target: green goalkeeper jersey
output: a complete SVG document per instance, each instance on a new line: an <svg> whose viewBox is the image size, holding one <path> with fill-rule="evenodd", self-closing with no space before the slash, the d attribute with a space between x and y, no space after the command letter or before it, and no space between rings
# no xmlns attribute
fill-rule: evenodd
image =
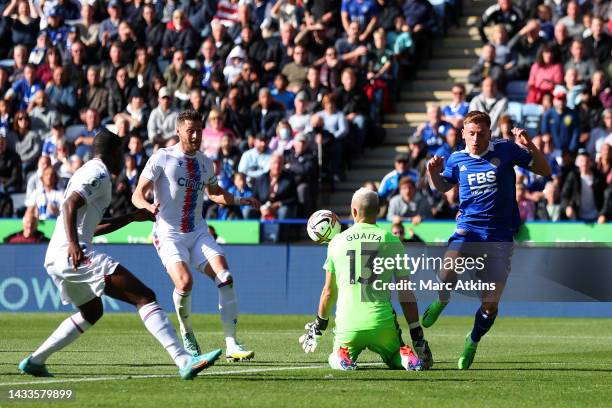
<svg viewBox="0 0 612 408"><path fill-rule="evenodd" d="M390 294L388 290L380 290L383 283L390 283L397 277L408 274L408 271L400 271L393 268L382 271L375 267L377 263L376 258L403 256L404 248L400 240L389 232L373 224L357 223L345 231L334 236L328 246L327 258L324 265L324 269L333 274L337 285L336 330L340 332L370 330L395 326L395 316L390 299ZM381 281L374 284L373 280Z"/></svg>

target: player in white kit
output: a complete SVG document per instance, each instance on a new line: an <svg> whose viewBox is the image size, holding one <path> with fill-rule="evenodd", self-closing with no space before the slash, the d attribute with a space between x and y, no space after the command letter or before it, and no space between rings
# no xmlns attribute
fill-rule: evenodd
<svg viewBox="0 0 612 408"><path fill-rule="evenodd" d="M198 357L191 356L182 346L171 323L157 302L154 292L111 257L92 248L92 236L105 234L119 229L133 221L152 220L150 212L140 210L124 216L102 220L103 215L111 201L111 175L119 175L123 162L121 138L105 129L96 135L93 142L93 159L84 164L71 178L65 192L63 205L45 257L45 268L59 289L62 302L66 304L72 303L79 311L63 321L45 342L32 354L20 362L19 367L21 372L35 376L51 376L46 366L46 360L54 353L66 347L97 322L103 316L103 305L101 299L103 294L136 306L146 328L168 352L178 367L180 376L184 379L192 379L202 370L212 365L223 352L219 349Z"/></svg>
<svg viewBox="0 0 612 408"><path fill-rule="evenodd" d="M202 127L201 114L189 110L179 113L176 131L180 141L172 147L159 149L147 162L132 197L133 204L139 209L147 209L156 216L153 235L154 243L163 264L175 285L173 299L185 348L194 355L200 355L200 350L194 334L190 317L193 280L190 270L190 266L205 274L215 281L219 291L219 307L226 343L226 357L230 362L254 358L254 352L247 349L236 340L236 328L238 313L237 299L228 265L222 250L209 233L202 214L204 190L213 202L223 205L249 205L259 208L259 202L253 198L234 197L218 185L212 161L199 151L202 137ZM145 196L152 188L154 193L154 204L149 203Z"/></svg>

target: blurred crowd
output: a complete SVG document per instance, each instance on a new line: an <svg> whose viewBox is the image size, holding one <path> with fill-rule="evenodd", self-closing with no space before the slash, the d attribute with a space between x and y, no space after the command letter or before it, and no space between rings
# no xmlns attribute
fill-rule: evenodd
<svg viewBox="0 0 612 408"><path fill-rule="evenodd" d="M386 134L381 126L384 114L392 111L398 83L410 69L430 55L432 36L442 36L450 24L457 23L461 1L431 3L426 0L107 0L0 0L0 217L20 216L29 210L40 220L58 217L64 190L71 175L90 158L92 139L103 126L124 138L125 168L115 183L109 215L118 215L131 210L130 196L143 166L156 149L177 143L175 124L179 110L192 109L200 113L205 125L201 150L214 160L221 185L236 195L257 197L263 204L261 211L206 205L204 216L217 219L253 218L269 219L303 217L312 212L323 187L334 192L334 184L346 178L346 171L364 150L381 144Z"/></svg>
<svg viewBox="0 0 612 408"><path fill-rule="evenodd" d="M451 103L444 106L432 105L427 108L427 119L408 140L408 153L396 156L394 167L379 183L367 183L388 203L381 215L392 221L407 221L417 225L424 219L454 219L459 208L456 188L442 195L430 189L425 176L426 160L433 155L447 157L453 152L464 148L461 133L463 117L471 110L485 111L492 117L492 137L513 140L512 127L525 128L537 146L546 154L553 171L552 177L544 178L527 170L516 168L516 196L522 221L542 220L547 221L570 220L605 223L612 220L612 91L609 84L612 71L612 8L607 0L580 1L528 0L514 3L510 0L499 0L485 11L477 27L483 44L478 62L470 69L466 83L455 83L450 90Z"/></svg>

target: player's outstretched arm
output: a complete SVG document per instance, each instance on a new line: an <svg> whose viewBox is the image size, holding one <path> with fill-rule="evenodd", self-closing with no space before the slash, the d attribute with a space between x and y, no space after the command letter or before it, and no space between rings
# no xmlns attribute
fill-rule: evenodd
<svg viewBox="0 0 612 408"><path fill-rule="evenodd" d="M450 190L454 186L451 184L446 182L441 175L443 168L444 162L444 158L439 156L434 155L427 163L427 171L429 178L430 186L443 193Z"/></svg>
<svg viewBox="0 0 612 408"><path fill-rule="evenodd" d="M208 196L210 200L217 204L222 205L228 206L237 205L248 205L254 208L258 209L261 205L257 199L253 197L243 198L238 197L231 194L217 184L206 185L206 191Z"/></svg>
<svg viewBox="0 0 612 408"><path fill-rule="evenodd" d="M141 176L136 187L131 200L133 205L138 209L147 209L154 217L159 211L159 203L149 203L146 198L146 194L153 188L153 182L146 178Z"/></svg>
<svg viewBox="0 0 612 408"><path fill-rule="evenodd" d="M103 219L97 227L94 236L102 235L110 233L122 228L132 222L155 221L155 216L147 209L139 209L131 213L125 215L107 219Z"/></svg>
<svg viewBox="0 0 612 408"><path fill-rule="evenodd" d="M530 168L531 171L543 177L550 177L552 174L552 170L543 152L540 151L533 143L526 130L519 128L513 128L512 131L515 137L516 142L527 149L533 158L533 162Z"/></svg>

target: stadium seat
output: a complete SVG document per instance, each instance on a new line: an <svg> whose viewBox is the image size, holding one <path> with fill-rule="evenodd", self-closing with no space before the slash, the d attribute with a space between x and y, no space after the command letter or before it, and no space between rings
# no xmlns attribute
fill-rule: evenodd
<svg viewBox="0 0 612 408"><path fill-rule="evenodd" d="M527 87L527 81L510 81L506 87L506 95L510 101L514 101L524 103L528 92Z"/></svg>
<svg viewBox="0 0 612 408"><path fill-rule="evenodd" d="M13 207L15 211L24 207L25 207L25 203L26 195L25 193L15 193L10 195L13 201Z"/></svg>
<svg viewBox="0 0 612 408"><path fill-rule="evenodd" d="M543 113L543 109L541 105L533 104L523 104L522 107L523 127L526 129L530 136L533 136L539 133L539 129L540 125L541 117Z"/></svg>
<svg viewBox="0 0 612 408"><path fill-rule="evenodd" d="M522 126L523 120L523 116L522 109L523 111L523 106L521 103L517 102L509 102L508 104L508 108L507 113L511 118L515 126Z"/></svg>

